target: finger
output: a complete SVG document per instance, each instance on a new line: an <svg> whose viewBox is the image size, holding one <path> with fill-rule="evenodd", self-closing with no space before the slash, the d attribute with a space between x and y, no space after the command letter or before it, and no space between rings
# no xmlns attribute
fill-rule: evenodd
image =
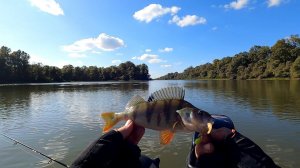
<svg viewBox="0 0 300 168"><path fill-rule="evenodd" d="M202 137L200 145L201 144L205 144L211 142L210 136L206 135L208 134L203 134Z"/></svg>
<svg viewBox="0 0 300 168"><path fill-rule="evenodd" d="M212 133L210 135L211 139L215 141L223 141L225 138L226 137L231 134L232 134L232 130L224 127L220 128L212 131Z"/></svg>
<svg viewBox="0 0 300 168"><path fill-rule="evenodd" d="M136 137L139 139L141 139L143 136L145 132L145 128L141 126L137 125L134 124L134 128Z"/></svg>
<svg viewBox="0 0 300 168"><path fill-rule="evenodd" d="M131 133L133 129L133 125L134 127L132 120L128 120L123 127L117 129L117 131L121 133L124 139L128 139L127 138Z"/></svg>
<svg viewBox="0 0 300 168"><path fill-rule="evenodd" d="M195 146L195 154L197 158L198 158L205 154L209 154L213 153L214 149L214 147L212 143L201 144L201 143Z"/></svg>
<svg viewBox="0 0 300 168"><path fill-rule="evenodd" d="M134 144L138 144L141 139L143 136L145 132L145 128L134 124L133 130L132 131L130 135L128 136L127 141Z"/></svg>

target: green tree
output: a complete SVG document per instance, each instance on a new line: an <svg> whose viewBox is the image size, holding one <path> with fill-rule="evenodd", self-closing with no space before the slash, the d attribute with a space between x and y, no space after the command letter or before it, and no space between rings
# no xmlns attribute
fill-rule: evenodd
<svg viewBox="0 0 300 168"><path fill-rule="evenodd" d="M110 76L111 72L111 69L109 68L103 68L101 72L101 75L99 76L102 76L103 80L113 80L110 78L111 74Z"/></svg>
<svg viewBox="0 0 300 168"><path fill-rule="evenodd" d="M28 77L28 71L29 63L28 63L30 56L26 53L24 51L18 50L19 51L15 51L9 54L6 61L6 65L9 71L10 71L9 76L9 80L12 82L25 82Z"/></svg>
<svg viewBox="0 0 300 168"><path fill-rule="evenodd" d="M278 40L272 47L264 46L258 46L256 45L250 48L249 52L242 52L232 57L225 57L221 59L215 59L210 67L210 63L201 65L194 67L189 67L185 69L182 73L170 73L164 76L159 79L183 79L216 78L239 79L249 79L253 78L257 79L274 77L279 78L287 78L291 77L291 72L297 73L297 67L294 62L296 58L300 57L300 39L298 35L292 35L291 37L284 39ZM292 70L291 68L292 66L296 67Z"/></svg>
<svg viewBox="0 0 300 168"><path fill-rule="evenodd" d="M8 47L2 46L0 50L0 83L4 83L8 82L10 73L10 70L8 66L7 65L7 61L9 57L9 55L11 51Z"/></svg>
<svg viewBox="0 0 300 168"><path fill-rule="evenodd" d="M120 70L122 74L120 77L121 80L130 80L135 79L137 73L135 65L132 62L128 61L124 63L121 63L118 67Z"/></svg>
<svg viewBox="0 0 300 168"><path fill-rule="evenodd" d="M300 56L298 56L296 60L294 62L291 67L291 74L292 78L300 78Z"/></svg>
<svg viewBox="0 0 300 168"><path fill-rule="evenodd" d="M73 79L73 73L74 69L73 71L74 67L71 65L64 65L61 71L62 71L62 77L64 81L72 81Z"/></svg>
<svg viewBox="0 0 300 168"><path fill-rule="evenodd" d="M46 82L46 80L43 74L43 65L39 63L37 64L32 64L29 69L30 79L31 82Z"/></svg>
<svg viewBox="0 0 300 168"><path fill-rule="evenodd" d="M248 56L249 63L255 63L261 60L263 60L269 58L271 54L271 49L267 46L256 46L252 47L249 51Z"/></svg>
<svg viewBox="0 0 300 168"><path fill-rule="evenodd" d="M85 75L84 72L83 68L77 66L77 67L74 68L73 75L73 80L76 81L83 81L85 79L84 76Z"/></svg>
<svg viewBox="0 0 300 168"><path fill-rule="evenodd" d="M300 40L299 35L291 35L287 40L287 42L291 45L295 47L298 47L299 49L300 45Z"/></svg>
<svg viewBox="0 0 300 168"><path fill-rule="evenodd" d="M142 65L138 65L136 66L137 72L136 72L137 74L136 75L138 80L148 80L149 78L148 66L145 64L140 64Z"/></svg>
<svg viewBox="0 0 300 168"><path fill-rule="evenodd" d="M49 70L49 77L51 82L58 82L62 81L61 77L62 77L61 71L58 67L52 66L51 66Z"/></svg>
<svg viewBox="0 0 300 168"><path fill-rule="evenodd" d="M98 69L96 66L89 66L87 72L88 70L88 74L86 75L88 75L88 79L91 81L99 81L100 77L99 79L100 75Z"/></svg>
<svg viewBox="0 0 300 168"><path fill-rule="evenodd" d="M294 61L292 56L290 52L290 51L295 48L291 45L292 44L286 42L286 40L282 39L283 40L278 40L275 45L271 47L272 55L271 53L271 58L275 60L279 60L281 62Z"/></svg>
<svg viewBox="0 0 300 168"><path fill-rule="evenodd" d="M109 67L110 69L110 79L115 80L119 80L121 75L121 73L120 69L116 66L111 66Z"/></svg>
<svg viewBox="0 0 300 168"><path fill-rule="evenodd" d="M20 50L12 52L8 47L2 46L0 49L0 83L25 82L50 82L73 81L92 81L115 80L149 80L150 74L149 76L147 64L136 65L129 61L123 63L118 66L113 66L105 68L101 67L91 66L88 67L84 66L75 68L71 65L65 65L61 69L57 67L46 65L39 63L30 65L28 61L30 57L26 52Z"/></svg>

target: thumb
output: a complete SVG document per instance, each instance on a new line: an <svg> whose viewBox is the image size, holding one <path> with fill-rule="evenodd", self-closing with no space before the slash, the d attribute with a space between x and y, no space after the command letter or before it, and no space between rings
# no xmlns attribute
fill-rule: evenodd
<svg viewBox="0 0 300 168"><path fill-rule="evenodd" d="M120 128L117 129L117 131L121 133L124 139L126 139L131 133L133 129L133 124L132 120L128 120L125 125Z"/></svg>
<svg viewBox="0 0 300 168"><path fill-rule="evenodd" d="M195 152L196 158L198 158L205 154L209 154L213 153L214 149L214 148L213 144L209 142L210 143L201 144L201 143L195 146Z"/></svg>

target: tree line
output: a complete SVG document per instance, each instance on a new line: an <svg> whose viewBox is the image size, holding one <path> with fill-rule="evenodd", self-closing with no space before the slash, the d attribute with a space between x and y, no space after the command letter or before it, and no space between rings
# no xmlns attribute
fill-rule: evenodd
<svg viewBox="0 0 300 168"><path fill-rule="evenodd" d="M248 79L280 78L300 78L300 39L298 35L292 35L288 38L278 40L274 45L270 47L266 46L259 46L255 45L247 52L242 52L235 55L231 57L225 57L221 59L215 59L212 63L208 63L194 67L189 67L181 73L176 72L174 73L169 73L163 76L158 78L159 79L167 80L170 79L239 79L243 80Z"/></svg>
<svg viewBox="0 0 300 168"><path fill-rule="evenodd" d="M95 81L118 80L150 80L150 77L147 64L136 65L129 61L122 63L117 66L104 67L90 66L82 66L82 67L70 65L66 65L60 68L53 66L44 65L40 63L34 64L29 64L30 55L25 52L20 50L11 52L11 49L3 45L0 50L0 83L13 83L36 82L54 82L77 81Z"/></svg>

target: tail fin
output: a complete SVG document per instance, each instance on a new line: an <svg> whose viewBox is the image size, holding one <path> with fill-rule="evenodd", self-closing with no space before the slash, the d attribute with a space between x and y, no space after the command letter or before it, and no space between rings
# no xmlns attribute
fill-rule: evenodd
<svg viewBox="0 0 300 168"><path fill-rule="evenodd" d="M108 129L111 129L114 125L118 123L120 119L117 116L114 112L105 112L101 114L101 115L105 122L105 124L103 128L103 132L106 132L110 130Z"/></svg>

